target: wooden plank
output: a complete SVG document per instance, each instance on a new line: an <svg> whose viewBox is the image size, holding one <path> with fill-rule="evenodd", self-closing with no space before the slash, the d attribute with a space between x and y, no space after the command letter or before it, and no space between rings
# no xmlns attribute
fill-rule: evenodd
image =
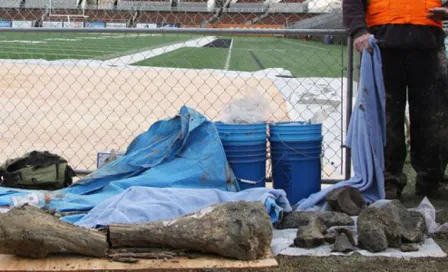
<svg viewBox="0 0 448 272"><path fill-rule="evenodd" d="M181 257L165 260L139 260L139 262L133 264L114 262L105 259L81 257L72 256L68 257L56 256L43 259L31 259L19 257L11 255L0 255L0 271L58 271L117 271L141 271L139 270L152 271L168 270L204 269L211 268L224 269L270 268L277 267L278 263L272 255L267 256L262 259L254 261L241 261L228 259L216 256L205 256L193 259L189 259L185 257Z"/></svg>

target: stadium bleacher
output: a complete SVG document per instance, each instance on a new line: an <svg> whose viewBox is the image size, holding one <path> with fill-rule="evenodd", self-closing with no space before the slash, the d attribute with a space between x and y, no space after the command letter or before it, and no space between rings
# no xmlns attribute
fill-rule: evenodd
<svg viewBox="0 0 448 272"><path fill-rule="evenodd" d="M131 18L133 14L131 11L109 10L87 10L86 9L85 14L89 19L91 21L100 21L112 23L123 23L130 19Z"/></svg>
<svg viewBox="0 0 448 272"><path fill-rule="evenodd" d="M285 25L293 23L300 20L304 18L308 18L309 16L308 14L288 13L269 13L269 16L267 16L258 22L258 24L275 25Z"/></svg>
<svg viewBox="0 0 448 272"><path fill-rule="evenodd" d="M20 6L21 1L19 0L0 0L0 5L1 7L10 8L19 8Z"/></svg>
<svg viewBox="0 0 448 272"><path fill-rule="evenodd" d="M171 8L170 3L169 1L131 1L127 0L125 1L119 1L118 4L117 9L125 10L134 9L143 9L162 10L166 10Z"/></svg>
<svg viewBox="0 0 448 272"><path fill-rule="evenodd" d="M162 23L160 22L169 23L179 23L185 25L199 25L207 19L213 15L209 13L192 13L184 12L180 13L162 12L155 12L147 11L141 13L136 22L137 23Z"/></svg>
<svg viewBox="0 0 448 272"><path fill-rule="evenodd" d="M283 25L288 27L305 18L313 17L314 15L307 12L307 4L302 0L234 0L229 8L209 10L207 4L207 0L177 0L177 7L171 7L172 0L103 0L94 5L90 1L90 5L84 6L84 14L86 18L81 17L73 18L73 22L83 20L128 23L134 25L140 23L170 23L196 27L211 23L218 24L250 24ZM21 0L0 0L0 18L8 20L37 20L43 17L50 3L50 0L26 0L25 8L19 9ZM52 16L45 15L45 20L65 20L68 14L78 15L82 12L78 8L78 0L51 0L52 10ZM56 14L64 14L59 16Z"/></svg>
<svg viewBox="0 0 448 272"><path fill-rule="evenodd" d="M42 9L0 9L0 17L4 20L28 20L33 21L31 20L36 20L42 17L45 11Z"/></svg>
<svg viewBox="0 0 448 272"><path fill-rule="evenodd" d="M249 22L249 21L254 19L261 15L262 14L250 13L245 14L243 13L224 13L218 20L216 23L225 24L243 24Z"/></svg>
<svg viewBox="0 0 448 272"><path fill-rule="evenodd" d="M51 0L51 3L52 8L63 8L72 9L77 8L77 1L75 0ZM50 1L48 0L26 0L25 5L26 8L39 8L48 7L50 3Z"/></svg>

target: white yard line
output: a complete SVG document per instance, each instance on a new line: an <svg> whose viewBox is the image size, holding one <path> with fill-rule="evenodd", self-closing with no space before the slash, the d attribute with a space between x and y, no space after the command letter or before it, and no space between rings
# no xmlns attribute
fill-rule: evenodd
<svg viewBox="0 0 448 272"><path fill-rule="evenodd" d="M16 43L33 44L38 44L47 43L44 41L38 41L22 40L0 40L0 43Z"/></svg>
<svg viewBox="0 0 448 272"><path fill-rule="evenodd" d="M184 47L201 47L209 43L214 41L217 37L212 36L186 41L177 43L147 51L142 52L108 60L103 63L105 65L111 65L115 66L120 65L128 65L147 59L167 53Z"/></svg>
<svg viewBox="0 0 448 272"><path fill-rule="evenodd" d="M229 47L228 53L225 65L224 70L228 70L230 65L230 62L232 51L234 39L231 39L231 43Z"/></svg>
<svg viewBox="0 0 448 272"><path fill-rule="evenodd" d="M301 43L293 42L286 39L282 40L287 43L295 45L304 47L311 48L324 51L328 51L329 50L316 46L312 45L308 45Z"/></svg>

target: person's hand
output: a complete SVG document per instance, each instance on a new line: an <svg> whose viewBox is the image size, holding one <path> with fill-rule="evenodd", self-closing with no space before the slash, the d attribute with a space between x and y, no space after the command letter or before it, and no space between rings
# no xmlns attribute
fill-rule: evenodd
<svg viewBox="0 0 448 272"><path fill-rule="evenodd" d="M447 18L448 16L448 8L443 7L439 7L437 8L433 8L428 10L428 14L425 16L428 18L437 21L443 20Z"/></svg>
<svg viewBox="0 0 448 272"><path fill-rule="evenodd" d="M371 50L369 42L370 36L369 32L360 36L354 40L354 45L357 51L361 53L365 50L363 49L367 49L370 54L372 50Z"/></svg>

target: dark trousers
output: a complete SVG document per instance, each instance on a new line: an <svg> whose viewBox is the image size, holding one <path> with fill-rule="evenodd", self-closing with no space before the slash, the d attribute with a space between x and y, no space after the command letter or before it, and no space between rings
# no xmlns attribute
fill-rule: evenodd
<svg viewBox="0 0 448 272"><path fill-rule="evenodd" d="M387 131L385 154L385 184L394 183L402 189L406 184L406 180L403 176L403 168L407 154L404 129L406 100L409 104L411 147L411 165L417 173L417 183L424 183L424 186L435 188L442 179L447 162L442 158L442 147L437 137L445 117L444 108L448 106L445 102L445 95L447 91L446 67L444 54L444 50L414 50L382 49L383 72L386 95L386 109Z"/></svg>

